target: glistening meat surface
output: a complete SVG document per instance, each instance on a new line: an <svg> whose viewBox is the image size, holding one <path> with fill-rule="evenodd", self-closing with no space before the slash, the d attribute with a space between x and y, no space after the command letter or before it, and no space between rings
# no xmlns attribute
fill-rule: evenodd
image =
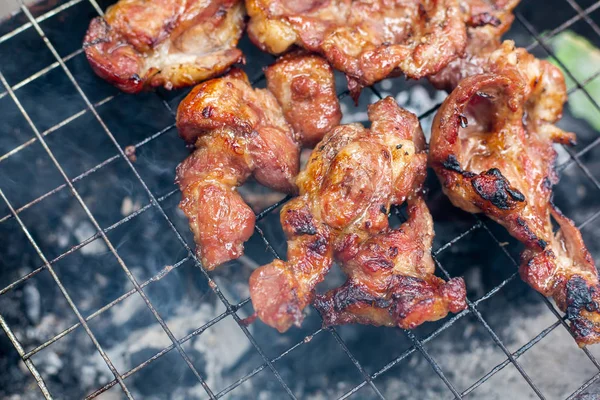
<svg viewBox="0 0 600 400"><path fill-rule="evenodd" d="M276 63L265 69L268 90L275 96L282 108L286 119L298 136L301 143L305 146L312 147L323 138L326 133L339 124L342 117L339 102L335 89L335 81L332 68L324 59L318 56L300 53L292 53L279 58Z"/></svg>
<svg viewBox="0 0 600 400"><path fill-rule="evenodd" d="M301 145L312 145L328 131L339 124L341 117L339 102L335 94L333 71L325 61L317 56L304 54L295 54L281 58L266 71L268 89L252 89L244 72L234 70L224 77L205 82L192 90L178 108L177 127L182 138L196 147L196 151L178 167L177 177L183 196L181 207L189 220L203 264L208 270L243 254L243 244L252 235L255 221L253 212L235 190L251 176L263 185L280 192L292 193L296 191L295 178L298 172Z"/></svg>
<svg viewBox="0 0 600 400"><path fill-rule="evenodd" d="M282 109L268 90L252 89L245 74L239 70L233 70L227 76L209 81L195 87L179 106L177 116L177 127L181 137L189 143L195 143L197 150L177 168L177 181L182 191L182 200L180 206L189 220L203 265L210 270L227 261L239 257L243 251L243 244L253 233L255 219L254 214L235 189L251 175L263 185L279 191L291 193L297 190L294 181L299 165L299 146L295 139L291 128L284 119Z"/></svg>
<svg viewBox="0 0 600 400"><path fill-rule="evenodd" d="M325 325L334 325L357 323L412 329L426 321L432 321L445 317L449 312L458 313L466 307L465 298L466 294L464 280L454 278L447 282L434 275L435 266L431 254L431 247L434 234L432 218L422 197L417 196L408 201L408 220L396 229L388 229L360 244L342 259L342 268L348 276L347 282L341 287L316 297L315 306L323 316Z"/></svg>
<svg viewBox="0 0 600 400"><path fill-rule="evenodd" d="M525 245L521 258L520 273L523 280L544 295L554 299L561 310L566 312L573 335L580 345L600 342L600 289L597 272L593 260L585 247L580 233L570 220L560 213L551 203L551 189L558 179L554 169L556 153L552 146L555 142L568 143L574 141L574 135L566 133L552 124L559 117L566 94L562 76L553 66L522 52L515 55L522 56L521 62L495 63L498 73L476 75L463 80L444 102L434 120L430 150L430 161L452 203L469 212L482 212L504 226L511 234ZM559 231L554 233L552 219L559 225ZM498 57L504 61L517 59Z"/></svg>
<svg viewBox="0 0 600 400"><path fill-rule="evenodd" d="M502 35L509 29L514 19L512 12L520 0L471 0L469 1L461 1L460 5L467 28L467 42L464 54L460 57L454 59L438 73L427 78L433 85L440 89L452 91L463 78L488 71L489 55L500 47Z"/></svg>
<svg viewBox="0 0 600 400"><path fill-rule="evenodd" d="M322 54L335 68L347 74L350 88L356 100L361 89L389 76L404 75L410 78L418 79L438 72L452 60L461 55L466 45L466 28L458 0L411 1L389 0L304 0L300 1L280 0L246 0L246 7L250 17L248 32L251 39L260 48L273 54L283 53L294 45Z"/></svg>
<svg viewBox="0 0 600 400"><path fill-rule="evenodd" d="M163 87L170 89L189 86L221 74L235 63L243 61L243 55L236 46L244 28L244 7L242 0L121 0L108 9L104 17L98 17L92 20L84 40L85 53L96 74L127 93L138 93L146 88Z"/></svg>
<svg viewBox="0 0 600 400"><path fill-rule="evenodd" d="M437 319L464 306L464 282L460 279L445 282L434 277L430 253L432 231L431 218L418 193L425 176L426 164L423 134L416 116L398 107L393 98L386 98L369 107L369 119L373 122L370 130L359 124L340 125L325 135L311 155L306 168L298 177L299 196L285 205L280 213L282 225L288 241L287 262L277 260L254 271L250 279L250 289L253 305L261 320L282 332L294 324L299 325L303 318L302 310L314 299L314 288L325 276L336 258L346 269L350 279L344 287L319 299L316 304L326 313L325 323L358 322L413 327L424 321ZM411 218L408 224L396 230L389 228L388 215L391 205L403 203L409 198ZM329 306L330 298L339 298L338 291L353 299L342 306ZM361 280L376 265L359 261L378 256L383 262L367 279ZM378 305L360 306L367 297Z"/></svg>

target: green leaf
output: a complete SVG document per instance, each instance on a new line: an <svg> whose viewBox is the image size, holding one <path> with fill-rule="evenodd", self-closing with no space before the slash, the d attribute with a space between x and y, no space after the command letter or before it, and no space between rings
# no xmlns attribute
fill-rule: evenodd
<svg viewBox="0 0 600 400"><path fill-rule="evenodd" d="M568 88L575 87L575 83L564 70L565 67L578 82L582 83L596 74L600 71L600 50L585 38L571 31L566 30L558 34L551 39L550 43L559 62L551 57L549 60L563 71ZM569 102L568 106L570 111L575 117L583 119L589 123L594 129L600 130L600 112L581 89L569 96ZM600 76L585 85L585 89L590 95L596 103L600 103Z"/></svg>

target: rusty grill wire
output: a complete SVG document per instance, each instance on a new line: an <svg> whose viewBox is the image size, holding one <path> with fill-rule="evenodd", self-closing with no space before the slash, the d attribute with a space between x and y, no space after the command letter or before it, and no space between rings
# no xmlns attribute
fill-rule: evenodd
<svg viewBox="0 0 600 400"><path fill-rule="evenodd" d="M513 365L541 400L544 396L519 363L517 359L559 326L568 329L565 319L549 300L540 295L547 306L556 317L556 321L514 352L510 352L476 307L490 298L510 282L518 278L518 263L488 227L486 222L477 216L475 224L436 250L433 255L437 266L446 278L450 278L449 273L439 261L437 256L473 231L482 230L493 239L511 261L515 269L514 273L475 302L467 300L469 308L448 319L444 324L421 340L410 331L404 332L412 342L412 346L374 373L369 374L350 351L335 328L320 328L276 357L268 358L236 312L249 302L249 298L232 305L225 297L216 283L204 269L161 205L167 199L179 192L174 190L158 198L153 194L111 131L95 109L116 96L108 96L93 105L65 63L83 52L81 48L62 58L40 26L41 22L79 3L89 1L99 15L103 13L96 0L71 0L37 17L21 1L20 9L28 19L22 26L0 37L0 43L4 43L22 31L32 28L39 34L56 61L11 87L0 71L0 80L5 90L0 93L1 98L9 95L35 134L32 138L1 156L0 162L38 141L66 182L16 209L11 205L4 192L0 189L0 194L11 213L0 217L0 223L14 218L44 264L0 290L0 297L40 272L47 269L79 321L67 329L28 352L24 350L5 319L0 314L0 325L34 378L45 398L53 398L32 360L33 355L82 326L115 378L86 397L94 398L116 385L120 386L126 397L133 398L124 380L174 349L179 353L211 399L219 399L266 368L270 370L290 398L297 398L277 371L276 364L289 353L320 334L330 334L349 358L363 378L362 382L342 395L340 399L348 398L368 384L379 398L384 398L376 384L377 378L414 353L420 352L457 400L473 391L509 364ZM142 363L123 373L119 373L89 327L87 323L135 293L139 294L172 343ZM210 287L226 308L224 312L180 339L176 338L144 292L145 287L165 277L171 269L177 268L189 260L193 260L208 281ZM133 285L132 289L86 317L81 314L52 267L55 263L99 238L103 240ZM444 374L436 361L423 346L468 314L473 314L507 358L460 393ZM263 360L262 364L217 393L210 388L194 366L182 345L222 320L231 315ZM143 282L137 280L106 234L150 209L157 209L187 251L187 256L175 263L169 271L164 270ZM51 260L46 257L18 215L48 197L68 187L98 232ZM120 159L124 160L148 195L151 202L103 230L73 184ZM117 153L70 180L46 143L45 136L87 113L91 113L117 149ZM39 77L56 68L61 68L88 107L42 132L38 130L14 92ZM531 50L539 45L560 64L565 73L575 84L568 94L581 90L599 112L600 106L585 89L585 85L600 76L600 70L581 82L555 57L547 41L582 19L600 36L600 28L589 16L600 7L600 0L583 10L575 0L565 0L577 14L552 30L541 34L520 13L516 12L516 19L535 40L526 50ZM557 167L560 173L571 164L576 164L599 191L600 184L579 158L600 143L599 137L577 152L566 147L570 159ZM574 398L600 379L600 364L587 348L580 349L599 371L571 394L568 399ZM173 123L134 145L139 148L158 138L174 127ZM258 222L287 201L287 197L256 214ZM280 257L257 225L256 230L273 256ZM580 229L598 218L599 210L578 225ZM439 104L418 117L423 120L438 109ZM174 111L162 96L161 101L174 117ZM381 94L373 87L371 91L381 99ZM339 94L340 98L348 95L347 91ZM265 76L259 76L254 82L262 80ZM402 218L400 211L395 212Z"/></svg>

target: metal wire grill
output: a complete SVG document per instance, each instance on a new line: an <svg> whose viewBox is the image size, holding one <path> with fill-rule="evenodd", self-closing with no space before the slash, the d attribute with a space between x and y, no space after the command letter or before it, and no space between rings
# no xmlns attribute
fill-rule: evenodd
<svg viewBox="0 0 600 400"><path fill-rule="evenodd" d="M34 137L0 156L0 163L38 141L63 177L64 183L18 208L13 207L4 192L0 189L0 195L11 213L0 217L0 224L14 218L43 262L41 266L0 290L0 297L42 271L47 270L79 321L27 353L1 314L0 325L33 376L45 398L53 397L32 359L34 355L80 327L84 329L115 378L88 396L94 398L118 384L127 398L133 398L125 380L174 349L178 352L211 399L221 398L265 369L269 369L289 397L297 398L279 374L276 364L292 351L308 342L316 335L331 335L357 369L363 381L342 395L340 399L348 398L366 386L370 387L378 398L385 398L377 385L378 378L415 352L420 353L456 399L460 399L472 392L509 364L513 365L540 399L546 398L519 362L519 358L556 328L568 329L563 317L550 301L542 298L557 320L513 353L510 351L484 318L478 308L481 303L489 299L510 282L517 279L517 262L488 226L487 221L477 218L475 224L440 247L434 254L436 265L446 278L451 277L438 258L441 253L474 231L482 231L492 239L510 259L515 269L514 273L476 301L468 301L468 309L454 316L424 338L418 338L413 332L404 331L413 345L399 356L372 374L367 372L342 339L335 328L321 328L276 357L268 357L237 313L250 299L232 305L213 279L204 269L162 206L165 200L178 193L175 189L157 198L95 108L113 100L113 95L93 104L65 63L82 53L80 48L62 58L39 24L79 3L88 1L101 16L102 10L95 0L71 0L37 17L22 3L21 10L28 20L24 24L0 37L0 45L29 28L37 32L55 59L53 63L16 84L11 86L0 72L0 80L5 90L0 93L0 99L9 96L34 132ZM140 295L148 308L169 338L171 344L143 362L125 372L119 372L96 338L88 323L95 318L136 293ZM142 289L164 278L171 270L179 267L191 259L201 270L213 291L225 307L226 311L178 340ZM132 285L132 289L88 316L82 314L70 296L53 267L59 261L97 239L102 240L117 260ZM232 317L263 360L262 364L220 391L215 393L195 367L182 345L228 316ZM469 313L477 319L506 358L466 389L459 391L446 376L434 358L424 346ZM151 209L156 210L163 218L188 253L168 271L164 270L142 282L138 281L109 238L108 233ZM21 213L52 195L67 189L73 194L97 232L85 240L52 259L48 259L20 217ZM144 189L150 202L126 217L103 229L74 184L118 160L123 160ZM88 112L94 117L117 150L116 154L73 178L70 179L46 142L45 137ZM63 72L81 97L87 108L42 131L38 129L14 92L55 69ZM577 14L551 31L541 33L522 15L517 13L517 22L535 39L528 50L539 46L560 63L548 44L548 40L579 21L585 21L600 36L600 29L589 15L600 8L600 1L582 9L575 0L564 0ZM559 172L576 163L596 189L600 191L600 184L580 158L600 143L600 136L576 152L565 147L570 159L559 166ZM565 66L561 65L575 84L570 93L581 90L600 113L600 106L584 87L600 75L600 70L580 83ZM587 348L580 349L598 369L597 373L572 393L568 398L574 398L600 379L600 363ZM170 125L134 145L137 149L155 140L173 128L174 124ZM287 197L257 214L258 222L289 199ZM279 257L258 225L256 230L275 257ZM580 224L579 229L592 223L600 214L600 209ZM439 105L421 115L420 119L428 117L438 109ZM161 97L162 104L174 115L168 102ZM381 97L377 89L372 88L374 95ZM339 97L348 95L344 91Z"/></svg>

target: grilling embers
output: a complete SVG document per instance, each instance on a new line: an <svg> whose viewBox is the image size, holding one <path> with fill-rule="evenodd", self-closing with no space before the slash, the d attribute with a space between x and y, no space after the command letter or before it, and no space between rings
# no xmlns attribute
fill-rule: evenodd
<svg viewBox="0 0 600 400"><path fill-rule="evenodd" d="M32 17L44 16L37 23L66 63L65 70L58 62L29 81L25 72L0 67L16 99L5 93L3 100L22 105L43 138L39 140L24 118L21 126L32 135L19 142L6 141L0 166L18 165L28 153L49 165L36 164L19 171L43 171L36 174L41 183L28 197L23 190L8 190L20 181L13 168L0 187L36 242L79 309L109 360L116 366L116 375L100 355L95 362L96 347L83 327L68 329L78 322L61 292L49 295L58 286L46 267L35 273L43 260L31 258L32 269L7 269L0 313L17 335L9 339L24 343L25 353L14 357L32 361L55 398L129 390L134 397L148 397L166 390L190 399L195 387L207 395L242 397L250 385L251 393L292 394L298 398L321 392L326 397L351 396L432 397L447 395L490 397L500 389L486 383L491 376L541 396L566 395L593 377L593 353L575 351L553 313L533 291L521 287L510 260L520 248L488 220L473 219L448 205L435 179L428 179L426 199L435 223L434 260L443 279L464 275L472 302L466 311L416 329L413 336L400 331L354 326L319 331L320 319L313 309L309 309L302 329L293 329L281 336L256 323L245 329L237 320L252 313L246 299L248 274L258 265L273 261L261 239L266 237L275 252L285 254L276 208L273 212L265 202L278 197L251 182L239 191L255 213L257 231L245 248L246 255L207 275L194 268L187 250L162 214L161 208L190 244L184 216L175 212L178 194L171 185L175 163L186 155L175 135L173 115L160 103L163 99L175 110L182 93L141 94L139 98L120 95L90 75L81 51L71 54L64 33L53 34L53 22L72 15L86 25L95 9L86 1L76 1L45 11L36 8ZM443 99L423 83L402 82L399 78L365 90L356 110L347 96L341 99L344 122L366 121L366 105L392 93L401 105L422 116ZM595 201L577 200L598 190L583 168L573 159L559 169L563 181L556 188L557 203L579 226L595 214ZM136 350L135 340L164 330L153 314L133 319L137 289L128 285L122 266L106 242L116 243L116 253L148 294L149 299L182 346L181 352L165 333L163 341L142 341ZM574 380L540 378L522 354L533 354L538 361L546 343L553 344L549 352L569 364L569 357L583 356L568 369ZM524 16L508 34L522 46L527 46L527 21L552 29L568 21L569 14L542 22L526 3L519 8ZM1 41L8 46L20 39L39 40L40 46L32 63L42 68L57 61L33 25ZM39 111L57 109L54 101L27 102L38 82L60 87L71 105L54 114ZM68 190L42 143L46 144L71 179L76 178L74 187L108 236L103 239L78 202ZM273 63L242 40L241 48L248 61L244 68L255 87L260 68ZM578 153L592 143L595 131L567 114L560 126L579 135ZM13 236L15 253L7 264L28 265L21 257L31 251L38 257L26 236ZM136 145L137 159L132 168L118 152L99 121L104 121L120 146ZM66 73L68 69L99 113L98 118L88 109ZM392 227L404 223L405 210L391 208ZM574 28L591 27L582 14L572 11ZM7 207L2 224L10 223L18 233L23 230ZM589 245L593 242L595 224L585 223L583 233ZM335 269L326 288L339 287L341 276ZM312 375L300 367L309 359L320 373ZM133 170L137 172L158 201L154 204ZM439 379L426 381L430 360ZM171 378L154 387L152 373ZM186 354L206 387L179 355ZM65 373L83 367L90 378ZM476 357L475 348L488 349L487 357ZM135 245L137 236L147 238L148 245ZM454 365L479 365L479 372ZM222 348L209 345L223 341L231 344ZM22 119L20 108L14 107L14 116ZM422 127L429 133L428 113ZM76 148L79 160L67 156ZM217 287L224 298L210 294ZM52 327L47 316L61 322ZM95 262L106 253L111 260ZM74 43L81 39L81 33L69 39ZM50 196L34 200L57 187ZM88 271L81 265L99 265ZM216 363L217 354L228 355ZM24 334L24 326L36 327ZM295 344L294 350L277 357ZM255 342L245 340L247 331ZM106 290L101 282L112 282Z"/></svg>

